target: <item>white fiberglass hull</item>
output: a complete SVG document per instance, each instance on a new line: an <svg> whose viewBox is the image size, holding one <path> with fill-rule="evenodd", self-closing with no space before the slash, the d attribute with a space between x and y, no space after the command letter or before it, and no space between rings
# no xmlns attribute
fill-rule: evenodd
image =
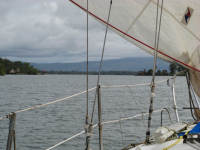
<svg viewBox="0 0 200 150"><path fill-rule="evenodd" d="M131 150L200 150L200 144L199 139L187 140L183 143L183 136L170 140L165 140L167 139L173 135L175 135L183 131L185 135L189 134L195 127L196 125L196 129L199 128L200 123L198 123L199 125L196 124L188 125L181 123L177 123L172 125L164 127L159 127L154 134L154 137L155 141L151 144L141 144L133 148L128 149ZM197 139L197 136L196 137Z"/></svg>
<svg viewBox="0 0 200 150"><path fill-rule="evenodd" d="M200 144L198 143L199 144L185 143L187 144L183 143L183 140L180 141L180 142L174 145L174 143L176 143L177 139L176 140L172 140L161 144L145 145L143 144L131 149L129 150L195 150L200 149ZM170 147L171 146L173 147Z"/></svg>

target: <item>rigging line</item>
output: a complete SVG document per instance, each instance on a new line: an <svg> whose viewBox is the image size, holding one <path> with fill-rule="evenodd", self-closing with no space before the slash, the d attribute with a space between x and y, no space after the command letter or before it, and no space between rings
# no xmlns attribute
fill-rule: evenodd
<svg viewBox="0 0 200 150"><path fill-rule="evenodd" d="M16 111L15 113L25 112L26 111L31 110L42 107L52 104L66 100L80 95L86 93L86 91L82 91L82 92L77 93L70 96L64 98L58 99L54 101L49 102L44 104L36 105L32 107L27 108L25 109ZM91 88L87 91L91 91L97 88L95 87Z"/></svg>
<svg viewBox="0 0 200 150"><path fill-rule="evenodd" d="M155 79L156 66L157 56L157 34L158 18L159 4L160 0L157 0L157 4L156 19L156 27L155 32L154 47L155 51L154 52L154 60L153 71L151 85L151 93L150 104L149 109L148 124L146 134L146 143L149 143L150 135L151 120L151 116L153 109L153 101L155 86L155 81L154 83Z"/></svg>
<svg viewBox="0 0 200 150"><path fill-rule="evenodd" d="M147 113L143 113L141 114L137 114L137 115L124 118L120 118L119 120L114 120L102 122L103 126L105 124L110 124L117 123L121 121L130 120L135 118L140 117L143 115L144 116L149 114ZM53 146L46 149L46 150L50 150L55 148L71 140L72 140L77 137L85 133L84 129L83 131L81 131L78 133L58 143ZM158 109L152 112L156 113L159 112L165 109ZM95 128L99 125L97 124L95 124L91 127Z"/></svg>
<svg viewBox="0 0 200 150"><path fill-rule="evenodd" d="M107 21L105 34L104 39L102 52L101 59L99 64L98 75L97 82L97 86L99 85L101 72L103 63L103 59L104 55L105 47L107 36L108 29L109 25L110 16L112 5L112 0L110 0L110 3L108 16ZM95 108L97 94L97 91L98 89L96 88L95 96L92 110L91 120L90 124L91 123L92 125L93 119Z"/></svg>
<svg viewBox="0 0 200 150"><path fill-rule="evenodd" d="M18 113L24 112L36 109L46 106L60 102L71 99L72 98L83 94L87 92L86 91L82 91L82 92L77 93L70 96L59 99L49 102L42 104L37 105L23 109L13 112L17 114ZM95 90L96 88L97 87L92 87L94 88L91 88L88 90L89 92ZM2 120L6 118L7 118L8 115L5 116L1 117L0 116L0 120Z"/></svg>
<svg viewBox="0 0 200 150"><path fill-rule="evenodd" d="M196 102L198 106L199 109L200 107L200 105L194 90L193 86L191 86L192 94L193 92L193 97L194 97ZM190 80L190 86L192 84Z"/></svg>
<svg viewBox="0 0 200 150"><path fill-rule="evenodd" d="M87 42L86 40L87 44L87 49L86 47L87 51L86 49L87 53L86 56L87 54L86 58L87 56L86 61L86 73L87 71L86 76L86 92L87 90L86 95L86 124L88 124L88 106L89 108L88 103L89 103L88 100L89 102L88 97L89 97L88 94L89 93L88 90L88 84L89 80L87 79L89 79L88 74L88 64L89 58L88 60L89 55L88 57L89 52L88 48L89 46L89 42L88 37L89 39L88 34L88 0L87 1Z"/></svg>
<svg viewBox="0 0 200 150"><path fill-rule="evenodd" d="M156 64L157 62L157 57L159 45L160 38L160 34L162 22L163 6L164 0L162 0L161 7L161 11L159 24L158 35L157 43L156 50ZM157 68L156 67L156 69L157 69Z"/></svg>
<svg viewBox="0 0 200 150"><path fill-rule="evenodd" d="M46 150L50 150L55 148L73 139L85 133L85 131L82 131L78 133L69 138L68 138L65 140L60 142L53 146L46 149Z"/></svg>
<svg viewBox="0 0 200 150"><path fill-rule="evenodd" d="M133 119L139 117L148 115L150 113L140 113L142 114L138 114L134 116L127 117L114 120L106 121L102 122L103 125L108 124L117 123L121 121L124 121ZM153 111L155 113L159 112L165 109L163 109L162 107L162 109L158 109Z"/></svg>
<svg viewBox="0 0 200 150"><path fill-rule="evenodd" d="M46 149L44 150L50 150L55 148L71 140L72 140L77 137L85 133L84 129L83 131L80 132L62 141L58 143L53 146ZM98 124L96 124L92 126L93 128L97 127Z"/></svg>
<svg viewBox="0 0 200 150"><path fill-rule="evenodd" d="M88 92L89 82L88 84L89 80L88 72L89 58L89 32L88 28L89 24L88 17L89 13L88 12L88 0L87 1L87 12L86 23L87 21L86 26L87 26L86 28L87 32L86 39L87 46L86 47L86 109L85 124L85 129L86 137L85 141L86 139L85 144L86 148L84 149L88 150L90 149L90 145L89 141L90 141L89 139L90 137L88 133L90 132L89 125L89 113L88 115L89 111L89 90Z"/></svg>
<svg viewBox="0 0 200 150"><path fill-rule="evenodd" d="M193 108L195 108L192 98L191 90L190 86L191 88L190 82L190 78L188 72L186 73L186 77L188 88L188 93L189 97L190 111L191 115L196 122L197 118L196 118L192 109Z"/></svg>
<svg viewBox="0 0 200 150"><path fill-rule="evenodd" d="M126 143L124 143L123 131L121 122L119 120L120 129L121 137L122 143L122 145ZM120 118L121 118L121 117L120 116ZM125 140L126 142L126 139Z"/></svg>
<svg viewBox="0 0 200 150"><path fill-rule="evenodd" d="M149 86L152 84L150 83L141 83L143 84L139 84L127 85L109 85L111 86L107 85L103 85L100 87L105 88L117 88L126 87L130 87L143 86ZM167 81L171 79L173 79L173 77L163 80L157 81L156 80L155 84L159 84Z"/></svg>
<svg viewBox="0 0 200 150"><path fill-rule="evenodd" d="M159 28L158 25L158 20L159 4L160 0L158 0L157 7L156 22L155 36L154 47L155 48L154 55L154 60L153 71L152 82L152 86L154 86L155 82L155 75L157 67L157 62L158 48L159 44L160 32L161 22L162 14L163 0L162 0L161 9L159 24Z"/></svg>
<svg viewBox="0 0 200 150"><path fill-rule="evenodd" d="M161 4L161 8L159 24L158 25L159 7L160 0L157 0L157 4L156 21L155 37L154 50L155 48L154 55L154 61L153 70L152 79L151 90L151 94L149 110L148 125L146 133L146 143L149 143L150 137L150 131L151 123L151 119L153 108L153 102L155 94L155 77L157 65L157 60L158 50L160 34L161 24L162 18L163 2L165 0L162 0Z"/></svg>

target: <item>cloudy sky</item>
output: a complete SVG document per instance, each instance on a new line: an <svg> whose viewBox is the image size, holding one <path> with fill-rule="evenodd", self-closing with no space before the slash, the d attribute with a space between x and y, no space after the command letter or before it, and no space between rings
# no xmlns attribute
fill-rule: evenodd
<svg viewBox="0 0 200 150"><path fill-rule="evenodd" d="M85 60L86 42L86 14L67 0L0 0L0 57L7 58L14 60L18 60L32 62L41 62L45 63L60 62L76 62ZM105 59L109 59L129 57L148 56L137 48L124 40L113 32L109 31L105 52ZM91 18L89 18L89 50L90 60L98 60L100 56L105 31L105 27L100 24Z"/></svg>

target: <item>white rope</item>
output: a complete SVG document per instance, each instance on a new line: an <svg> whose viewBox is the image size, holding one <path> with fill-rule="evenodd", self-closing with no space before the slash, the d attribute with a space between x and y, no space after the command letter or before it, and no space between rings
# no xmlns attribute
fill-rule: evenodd
<svg viewBox="0 0 200 150"><path fill-rule="evenodd" d="M144 116L150 114L148 113L143 113L141 114L137 114L137 115L124 118L122 118L118 120L114 120L102 122L102 125L107 124L117 123L121 121L129 120L139 117ZM46 149L46 150L50 150L55 148L73 139L85 133L84 129L83 131L80 132L62 141L58 143L53 146ZM159 109L152 112L154 112L154 113L162 111L164 109ZM98 124L96 124L92 126L93 128L97 127Z"/></svg>
<svg viewBox="0 0 200 150"><path fill-rule="evenodd" d="M26 111L31 110L42 107L52 104L67 100L80 95L86 93L87 91L87 90L85 91L83 91L72 95L64 98L58 99L54 101L43 104L38 105L31 107L21 110L16 111L15 113L25 112ZM95 87L92 88L88 90L88 91L92 91L93 90L97 88Z"/></svg>
<svg viewBox="0 0 200 150"><path fill-rule="evenodd" d="M107 85L103 85L100 87L105 88L115 88L128 87L142 86L148 85L147 86L151 85L149 84L151 83L145 83L143 84L128 85L110 85L112 86Z"/></svg>
<svg viewBox="0 0 200 150"><path fill-rule="evenodd" d="M117 88L126 87L130 87L143 86L149 86L152 84L150 83L144 83L142 84L127 85L110 85L112 86L107 85L103 85L100 87L105 88ZM161 80L154 83L159 84L165 82L170 79L173 79L173 77L171 78L167 78L169 79Z"/></svg>
<svg viewBox="0 0 200 150"><path fill-rule="evenodd" d="M59 146L65 143L66 142L67 142L85 133L85 131L82 131L78 133L67 139L63 141L58 143L55 145L51 147L46 149L46 150L50 150Z"/></svg>
<svg viewBox="0 0 200 150"><path fill-rule="evenodd" d="M55 100L47 103L33 106L25 109L20 110L13 112L17 114L18 113L32 110L43 107L49 105L63 101L68 100L72 98L83 94L87 92L87 90L85 91L84 91L74 94L70 96ZM96 87L92 87L94 88L90 88L88 91L90 92L91 91L96 89ZM0 117L0 120L2 120L6 118L7 118L7 114L6 116Z"/></svg>
<svg viewBox="0 0 200 150"><path fill-rule="evenodd" d="M83 131L80 132L62 141L58 143L53 146L46 149L46 150L50 150L59 146L77 137L85 133L84 129ZM97 124L96 124L92 126L93 128L97 127Z"/></svg>
<svg viewBox="0 0 200 150"><path fill-rule="evenodd" d="M140 114L137 114L137 115L124 118L118 119L120 120L116 120L106 121L101 124L107 124L116 123L122 121L129 120L139 117L145 116L149 114L150 113L144 113ZM153 111L154 113L159 112L160 112L164 109L160 109Z"/></svg>

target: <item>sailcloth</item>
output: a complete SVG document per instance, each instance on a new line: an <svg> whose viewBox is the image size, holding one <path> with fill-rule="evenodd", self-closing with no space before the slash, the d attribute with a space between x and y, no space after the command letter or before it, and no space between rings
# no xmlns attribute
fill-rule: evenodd
<svg viewBox="0 0 200 150"><path fill-rule="evenodd" d="M185 67L186 67L192 71L190 71L192 83L197 94L200 96L200 75L200 8L200 0L164 0L161 31L160 34L160 39L158 51L158 57L167 61L172 62L176 62ZM108 22L109 28L124 38L143 50L153 55L154 49L154 43L156 20L157 0L113 0L109 24ZM110 3L110 0L88 0L89 6L88 10L90 15L92 16L100 22L107 25L106 19L107 20ZM85 11L87 7L87 0L69 0L73 3Z"/></svg>

